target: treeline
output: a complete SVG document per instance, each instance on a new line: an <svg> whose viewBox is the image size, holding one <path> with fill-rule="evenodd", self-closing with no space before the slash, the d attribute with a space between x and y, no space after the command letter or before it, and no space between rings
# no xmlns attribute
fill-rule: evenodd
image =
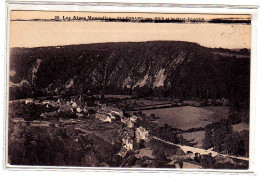
<svg viewBox="0 0 260 180"><path fill-rule="evenodd" d="M219 122L216 122L208 125L204 128L205 130L205 137L203 141L203 145L205 149L213 148L215 151L226 154L244 156L248 157L249 155L249 131L247 130L243 130L238 132L234 132L231 125L233 124L232 120L230 119L224 119Z"/></svg>

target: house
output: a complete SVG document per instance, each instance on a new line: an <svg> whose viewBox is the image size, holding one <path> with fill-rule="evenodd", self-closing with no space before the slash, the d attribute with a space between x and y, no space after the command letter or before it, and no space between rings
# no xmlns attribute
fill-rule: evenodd
<svg viewBox="0 0 260 180"><path fill-rule="evenodd" d="M130 119L129 117L126 121L126 124L128 128L133 128L134 126L134 124Z"/></svg>
<svg viewBox="0 0 260 180"><path fill-rule="evenodd" d="M133 141L130 137L126 137L122 139L123 148L124 146L127 150L128 151L134 150L133 149Z"/></svg>
<svg viewBox="0 0 260 180"><path fill-rule="evenodd" d="M99 113L96 113L95 116L95 118L100 120L101 121L106 122L110 122L111 124L112 121L110 117Z"/></svg>
<svg viewBox="0 0 260 180"><path fill-rule="evenodd" d="M82 112L82 109L79 107L77 107L76 110L78 113Z"/></svg>
<svg viewBox="0 0 260 180"><path fill-rule="evenodd" d="M73 108L76 108L77 107L77 103L75 102L73 102L72 105Z"/></svg>
<svg viewBox="0 0 260 180"><path fill-rule="evenodd" d="M109 115L110 118L115 120L116 118L113 113L109 112L111 113L106 114Z"/></svg>
<svg viewBox="0 0 260 180"><path fill-rule="evenodd" d="M140 140L143 140L147 142L149 139L148 140L149 133L146 129L141 126L140 127L136 129L136 139L139 144Z"/></svg>
<svg viewBox="0 0 260 180"><path fill-rule="evenodd" d="M223 98L221 99L221 103L223 106L227 106L229 104L229 100L225 98Z"/></svg>
<svg viewBox="0 0 260 180"><path fill-rule="evenodd" d="M130 117L130 119L132 122L136 122L137 118L137 116L133 115Z"/></svg>
<svg viewBox="0 0 260 180"><path fill-rule="evenodd" d="M87 113L88 111L87 107L84 107L83 110L84 113Z"/></svg>
<svg viewBox="0 0 260 180"><path fill-rule="evenodd" d="M42 103L43 105L46 104L50 104L50 101L48 100L44 100Z"/></svg>
<svg viewBox="0 0 260 180"><path fill-rule="evenodd" d="M32 103L33 103L33 99L31 98L29 98L25 100L25 104Z"/></svg>
<svg viewBox="0 0 260 180"><path fill-rule="evenodd" d="M110 110L111 112L116 114L120 116L121 117L123 117L123 111L117 108L112 108L111 106Z"/></svg>

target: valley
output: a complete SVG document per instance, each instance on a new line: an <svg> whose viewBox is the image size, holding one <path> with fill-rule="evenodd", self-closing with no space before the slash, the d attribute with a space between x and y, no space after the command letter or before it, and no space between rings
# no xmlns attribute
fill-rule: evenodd
<svg viewBox="0 0 260 180"><path fill-rule="evenodd" d="M10 52L10 59L8 127L8 150L9 164L14 165L74 166L87 167L191 168L216 169L248 169L249 163L249 131L250 49L225 49L204 47L196 43L181 41L148 41L146 42L126 42L86 44L29 48L12 48Z"/></svg>

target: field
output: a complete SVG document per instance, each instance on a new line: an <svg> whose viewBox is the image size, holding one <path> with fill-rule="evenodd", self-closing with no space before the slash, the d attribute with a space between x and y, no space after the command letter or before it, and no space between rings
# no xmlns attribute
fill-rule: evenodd
<svg viewBox="0 0 260 180"><path fill-rule="evenodd" d="M167 124L175 128L186 130L191 128L195 128L204 127L208 124L212 122L217 121L228 116L228 108L226 107L198 107L188 106L184 106L182 107L178 107L159 109L148 110L144 110L142 111L143 113L148 115L153 114L159 118L155 121L161 126Z"/></svg>
<svg viewBox="0 0 260 180"><path fill-rule="evenodd" d="M227 118L229 114L229 108L225 106L214 106L198 107L200 103L199 101L184 101L185 105L186 106L172 107L169 106L173 103L178 103L178 99L160 98L154 98L150 100L146 99L130 99L126 101L127 105L135 110L140 111L145 114L148 115L154 114L157 117L156 122L158 125L163 126L167 124L175 128L186 130L191 128L195 128L204 127L208 124L214 122ZM187 106L187 104L190 105L191 106Z"/></svg>

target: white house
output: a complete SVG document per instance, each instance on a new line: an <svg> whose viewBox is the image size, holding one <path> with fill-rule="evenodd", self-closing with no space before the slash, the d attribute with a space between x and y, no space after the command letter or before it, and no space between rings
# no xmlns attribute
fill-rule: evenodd
<svg viewBox="0 0 260 180"><path fill-rule="evenodd" d="M43 105L46 104L50 104L50 101L48 100L44 100L42 103Z"/></svg>
<svg viewBox="0 0 260 180"><path fill-rule="evenodd" d="M76 110L78 113L82 112L82 109L79 107L77 107Z"/></svg>
<svg viewBox="0 0 260 180"><path fill-rule="evenodd" d="M148 140L149 133L146 129L141 126L140 127L136 129L136 139L139 144L140 140L143 140L147 142Z"/></svg>
<svg viewBox="0 0 260 180"><path fill-rule="evenodd" d="M124 147L128 150L126 151L129 151L133 150L133 140L131 138L127 137L126 137L122 139L123 147Z"/></svg>
<svg viewBox="0 0 260 180"><path fill-rule="evenodd" d="M32 103L33 103L33 99L31 98L29 98L25 100L25 104Z"/></svg>
<svg viewBox="0 0 260 180"><path fill-rule="evenodd" d="M96 113L95 116L95 118L100 120L104 122L110 122L111 124L112 121L110 117L99 113Z"/></svg>
<svg viewBox="0 0 260 180"><path fill-rule="evenodd" d="M77 103L75 102L73 102L72 105L73 108L76 108L77 107Z"/></svg>
<svg viewBox="0 0 260 180"><path fill-rule="evenodd" d="M137 118L137 116L133 115L130 117L130 119L132 122L136 122Z"/></svg>
<svg viewBox="0 0 260 180"><path fill-rule="evenodd" d="M120 116L121 117L123 117L123 111L117 108L111 108L110 110L111 112L116 114Z"/></svg>

